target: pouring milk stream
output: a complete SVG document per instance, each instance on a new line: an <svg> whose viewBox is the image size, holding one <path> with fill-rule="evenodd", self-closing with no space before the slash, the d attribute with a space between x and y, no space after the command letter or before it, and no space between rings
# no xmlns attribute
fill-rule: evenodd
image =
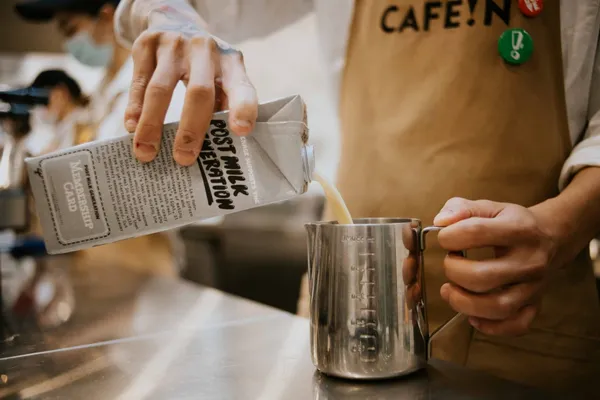
<svg viewBox="0 0 600 400"><path fill-rule="evenodd" d="M313 174L313 180L319 183L324 191L327 202L330 204L332 211L339 224L345 224L349 225L353 224L353 220L343 199L337 188L326 179L316 170Z"/></svg>

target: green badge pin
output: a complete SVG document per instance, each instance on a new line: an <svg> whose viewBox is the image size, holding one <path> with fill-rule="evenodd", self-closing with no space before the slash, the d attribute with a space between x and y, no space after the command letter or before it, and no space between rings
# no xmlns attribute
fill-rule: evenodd
<svg viewBox="0 0 600 400"><path fill-rule="evenodd" d="M528 61L531 57L534 47L533 40L529 33L523 29L517 28L509 29L502 33L498 42L498 49L500 54L505 61L511 64L519 65Z"/></svg>

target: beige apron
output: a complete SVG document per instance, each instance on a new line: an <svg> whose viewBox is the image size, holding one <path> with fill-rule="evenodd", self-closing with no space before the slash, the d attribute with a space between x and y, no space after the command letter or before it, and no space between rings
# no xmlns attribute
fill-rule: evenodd
<svg viewBox="0 0 600 400"><path fill-rule="evenodd" d="M340 110L343 136L338 186L354 217L417 217L427 226L447 200L455 196L514 203L528 207L557 195L557 183L561 168L571 149L568 131L562 69L559 0L547 0L542 15L529 19L521 14L516 0L510 2L510 12L502 1L460 1L436 2L417 0L357 0L343 80ZM510 379L540 386L566 386L575 384L595 365L600 365L600 309L589 256L585 254L552 280L531 333L519 338L492 338L473 331L466 321L444 332L434 343L434 355ZM445 281L441 266L445 253L430 240L432 245L426 254L426 284L431 329L435 328L455 314L439 296L439 288ZM525 28L536 43L532 59L520 66L509 66L499 57L497 45L500 34L510 27Z"/></svg>

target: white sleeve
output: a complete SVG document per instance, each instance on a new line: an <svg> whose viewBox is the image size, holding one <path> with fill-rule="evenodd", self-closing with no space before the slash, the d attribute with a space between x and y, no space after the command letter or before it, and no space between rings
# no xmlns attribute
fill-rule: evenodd
<svg viewBox="0 0 600 400"><path fill-rule="evenodd" d="M121 0L117 9L115 20L115 31L120 43L129 48L135 40L147 27L148 18L151 13L161 7L169 6L177 9L180 13L189 15L195 11L194 17L201 16L201 20L207 24L209 33L231 43L238 43L248 39L266 36L295 21L312 11L314 7L313 0Z"/></svg>
<svg viewBox="0 0 600 400"><path fill-rule="evenodd" d="M597 52L590 90L591 91L588 106L588 124L581 140L577 143L563 166L559 182L559 188L561 191L569 184L571 180L580 170L591 166L600 167L600 52Z"/></svg>
<svg viewBox="0 0 600 400"><path fill-rule="evenodd" d="M128 134L124 126L124 113L128 103L128 92L123 92L118 95L119 97L116 99L111 111L105 116L98 126L95 140L100 140L116 138Z"/></svg>

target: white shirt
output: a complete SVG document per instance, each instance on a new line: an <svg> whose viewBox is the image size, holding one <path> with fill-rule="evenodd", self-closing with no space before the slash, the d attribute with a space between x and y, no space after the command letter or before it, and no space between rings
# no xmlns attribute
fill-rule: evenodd
<svg viewBox="0 0 600 400"><path fill-rule="evenodd" d="M81 108L77 108L66 117L52 126L52 133L54 137L54 140L58 142L58 149L65 149L75 145L76 127L77 123L88 124L91 122L89 112L88 110Z"/></svg>
<svg viewBox="0 0 600 400"><path fill-rule="evenodd" d="M54 128L54 134L58 142L58 149L65 149L75 145L76 127L77 123L89 123L89 112L84 109L78 108L71 113L61 121L56 124Z"/></svg>
<svg viewBox="0 0 600 400"><path fill-rule="evenodd" d="M124 113L128 103L128 93L133 71L133 60L129 57L114 78L103 88L94 92L91 98L91 110L94 121L97 125L96 140L100 140L113 138L128 134L124 127Z"/></svg>
<svg viewBox="0 0 600 400"><path fill-rule="evenodd" d="M558 186L562 190L579 170L587 166L600 166L600 54L597 49L600 27L600 0L561 0L562 41L564 74L570 135L573 149L563 167ZM331 79L334 94L338 95L341 75L345 65L345 53L355 0L188 0L208 24L210 33L232 43L238 43L245 40L265 36L311 12L316 12L324 58L327 63L327 71ZM117 10L116 31L123 44L131 45L135 39L146 27L145 16L163 0L122 0ZM175 3L182 0L171 0Z"/></svg>

